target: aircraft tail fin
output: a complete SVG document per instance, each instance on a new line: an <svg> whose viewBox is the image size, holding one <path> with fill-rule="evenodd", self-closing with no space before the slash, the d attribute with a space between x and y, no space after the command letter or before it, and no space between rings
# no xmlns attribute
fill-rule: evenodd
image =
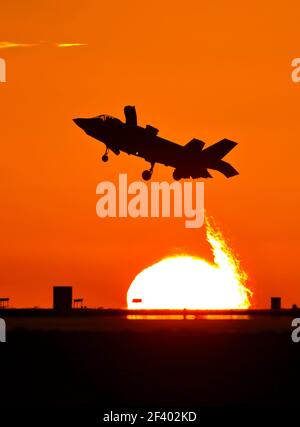
<svg viewBox="0 0 300 427"><path fill-rule="evenodd" d="M204 150L203 149L203 154L210 157L210 158L217 159L221 159L237 145L237 143L226 138L212 145Z"/></svg>

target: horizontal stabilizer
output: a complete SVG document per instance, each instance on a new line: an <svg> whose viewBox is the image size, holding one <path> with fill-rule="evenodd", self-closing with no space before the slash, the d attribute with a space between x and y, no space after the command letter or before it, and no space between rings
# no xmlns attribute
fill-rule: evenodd
<svg viewBox="0 0 300 427"><path fill-rule="evenodd" d="M233 141L229 140L225 138L225 139L222 140L212 145L204 150L203 149L203 154L210 157L210 158L217 159L221 159L230 151L237 145L237 143Z"/></svg>
<svg viewBox="0 0 300 427"><path fill-rule="evenodd" d="M184 147L185 152L186 151L190 151L194 152L197 151L201 151L205 144L204 142L198 139L194 138L192 140L187 143Z"/></svg>
<svg viewBox="0 0 300 427"><path fill-rule="evenodd" d="M235 169L228 163L222 160L216 162L213 167L210 168L218 171L225 175L228 178L239 174L239 172Z"/></svg>

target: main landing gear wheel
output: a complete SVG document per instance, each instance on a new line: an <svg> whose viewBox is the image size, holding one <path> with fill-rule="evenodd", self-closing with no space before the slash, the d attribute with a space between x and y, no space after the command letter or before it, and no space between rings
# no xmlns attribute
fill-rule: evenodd
<svg viewBox="0 0 300 427"><path fill-rule="evenodd" d="M173 172L173 179L177 181L181 179L182 177L178 171L176 171L176 168Z"/></svg>
<svg viewBox="0 0 300 427"><path fill-rule="evenodd" d="M148 170L146 170L142 172L142 177L145 181L149 181L151 179L152 173Z"/></svg>
<svg viewBox="0 0 300 427"><path fill-rule="evenodd" d="M109 151L107 148L106 150L103 156L102 155L102 160L103 162L107 162L109 158L108 157L108 151Z"/></svg>
<svg viewBox="0 0 300 427"><path fill-rule="evenodd" d="M149 181L151 179L153 172L153 170L155 163L151 163L151 167L150 170L146 170L142 172L142 177L145 181Z"/></svg>

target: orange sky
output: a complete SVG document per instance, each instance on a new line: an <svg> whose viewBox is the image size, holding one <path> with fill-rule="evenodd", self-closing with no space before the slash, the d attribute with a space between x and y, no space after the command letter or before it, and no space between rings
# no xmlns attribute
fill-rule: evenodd
<svg viewBox="0 0 300 427"><path fill-rule="evenodd" d="M299 207L299 178L300 131L299 108L300 85L291 81L291 60L300 56L299 35L299 2L293 1L279 5L271 1L225 1L201 2L197 0L177 1L50 1L13 1L1 4L0 41L38 45L0 49L0 56L7 61L7 83L0 83L1 163L1 269L0 296L10 296L12 306L51 306L53 284L73 284L75 296L84 297L87 306L125 306L127 288L137 273L154 262L169 254L184 252L206 257L211 256L202 230L185 229L183 219L101 219L96 216L96 185L103 180L116 180L119 172L129 172L129 180L139 180L146 163L141 159L122 154L106 164L101 163L104 146L85 135L70 119L106 113L123 118L123 105L136 105L140 125L151 124L160 129L160 135L183 144L196 137L210 144L226 137L240 143L227 158L240 171L240 175L229 180L214 172L215 179L205 182L206 209L230 240L249 276L249 286L254 292L254 304L259 307L269 306L269 296L281 295L285 306L300 302L298 249L300 244ZM153 179L170 180L172 169L156 165ZM88 46L57 48L55 43L82 42Z"/></svg>

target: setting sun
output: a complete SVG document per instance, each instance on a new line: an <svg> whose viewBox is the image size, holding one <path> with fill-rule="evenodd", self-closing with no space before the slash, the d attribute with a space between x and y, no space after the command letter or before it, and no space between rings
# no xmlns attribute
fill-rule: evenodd
<svg viewBox="0 0 300 427"><path fill-rule="evenodd" d="M211 246L214 257L214 265L197 257L182 255L166 258L147 268L137 275L130 287L127 294L127 304L129 309L244 309L250 307L250 299L252 292L246 287L247 275L241 268L239 261L228 246L220 231L213 228L210 222L206 219L206 238Z"/></svg>

